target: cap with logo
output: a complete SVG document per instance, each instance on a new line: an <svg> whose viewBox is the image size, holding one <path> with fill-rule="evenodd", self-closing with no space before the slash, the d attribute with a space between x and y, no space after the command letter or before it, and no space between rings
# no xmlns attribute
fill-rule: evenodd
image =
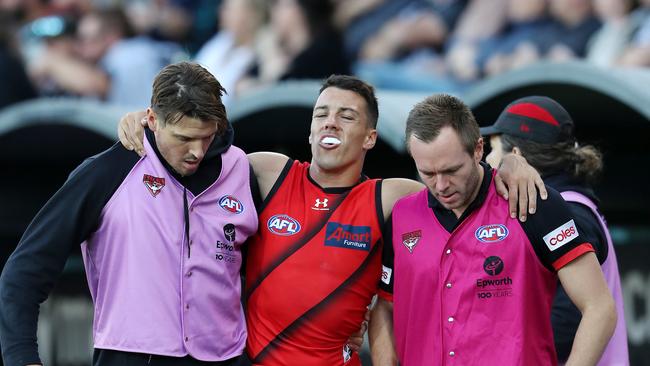
<svg viewBox="0 0 650 366"><path fill-rule="evenodd" d="M494 124L480 129L483 136L488 136L498 134L506 134L540 143L549 144L573 140L573 122L569 114L559 103L552 99L544 96L529 96L517 100L509 104L499 116Z"/></svg>

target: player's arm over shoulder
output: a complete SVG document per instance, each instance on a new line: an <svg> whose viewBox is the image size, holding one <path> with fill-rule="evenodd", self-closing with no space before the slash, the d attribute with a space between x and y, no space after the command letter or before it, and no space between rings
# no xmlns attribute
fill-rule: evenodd
<svg viewBox="0 0 650 366"><path fill-rule="evenodd" d="M388 219L392 211L394 204L401 198L410 194L420 191L426 187L421 183L413 180L402 178L389 178L383 180L382 187L382 206L384 217L384 219Z"/></svg>
<svg viewBox="0 0 650 366"><path fill-rule="evenodd" d="M290 158L287 156L279 153L269 152L257 152L248 154L248 158L258 183L262 198L265 199L280 175Z"/></svg>

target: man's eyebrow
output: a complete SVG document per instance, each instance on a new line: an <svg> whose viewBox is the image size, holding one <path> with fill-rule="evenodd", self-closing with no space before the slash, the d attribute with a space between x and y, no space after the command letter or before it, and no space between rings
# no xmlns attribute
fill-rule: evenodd
<svg viewBox="0 0 650 366"><path fill-rule="evenodd" d="M356 109L349 107L343 107L339 109L341 110L339 111L344 112L351 112L355 114L359 114L359 113Z"/></svg>
<svg viewBox="0 0 650 366"><path fill-rule="evenodd" d="M440 173L446 173L453 172L461 168L463 164L459 164L457 165L453 165L455 166L448 167L440 171Z"/></svg>

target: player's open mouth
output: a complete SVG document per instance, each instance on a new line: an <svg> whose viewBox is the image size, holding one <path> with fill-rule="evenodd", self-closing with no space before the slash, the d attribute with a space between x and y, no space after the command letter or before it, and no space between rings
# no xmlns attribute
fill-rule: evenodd
<svg viewBox="0 0 650 366"><path fill-rule="evenodd" d="M325 136L321 138L320 142L320 146L326 149L333 149L339 146L341 143L340 139L337 138L332 136Z"/></svg>

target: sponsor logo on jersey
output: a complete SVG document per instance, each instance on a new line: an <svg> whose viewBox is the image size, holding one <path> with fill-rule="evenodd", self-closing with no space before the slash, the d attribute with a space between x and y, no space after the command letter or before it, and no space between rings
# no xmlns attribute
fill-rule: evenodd
<svg viewBox="0 0 650 366"><path fill-rule="evenodd" d="M244 207L240 200L233 196L229 195L225 195L220 198L218 202L220 207L224 209L225 211L236 214L240 214L244 211Z"/></svg>
<svg viewBox="0 0 650 366"><path fill-rule="evenodd" d="M352 354L352 350L347 343L343 348L343 362L346 363L351 360Z"/></svg>
<svg viewBox="0 0 650 366"><path fill-rule="evenodd" d="M153 197L156 197L160 192L165 185L165 179L160 177L156 177L146 174L144 174L143 178L143 182L146 187Z"/></svg>
<svg viewBox="0 0 650 366"><path fill-rule="evenodd" d="M224 225L223 230L225 238L230 242L234 242L236 239L236 228L234 224L230 223Z"/></svg>
<svg viewBox="0 0 650 366"><path fill-rule="evenodd" d="M549 233L542 238L549 249L549 250L553 251L565 245L575 239L579 234L576 226L573 219L572 219Z"/></svg>
<svg viewBox="0 0 650 366"><path fill-rule="evenodd" d="M371 243L371 228L368 226L360 226L346 225L335 222L328 222L326 227L325 240L325 245L336 247L369 251Z"/></svg>
<svg viewBox="0 0 650 366"><path fill-rule="evenodd" d="M476 281L477 297L480 299L491 299L496 298L509 297L513 295L512 288L513 280L509 276L505 277L492 279L477 279Z"/></svg>
<svg viewBox="0 0 650 366"><path fill-rule="evenodd" d="M488 243L496 242L504 240L508 236L509 232L506 226L501 224L490 224L478 228L475 233L475 237L480 241Z"/></svg>
<svg viewBox="0 0 650 366"><path fill-rule="evenodd" d="M381 281L388 285L390 284L390 282L392 274L392 269L384 265L382 265L382 270Z"/></svg>
<svg viewBox="0 0 650 366"><path fill-rule="evenodd" d="M237 250L233 244L223 242L218 240L216 244L217 254L216 252L215 258L216 260L228 263L233 263L237 262L237 258L236 254Z"/></svg>
<svg viewBox="0 0 650 366"><path fill-rule="evenodd" d="M329 199L327 198L319 199L321 198L317 198L316 197L314 205L310 208L313 210L324 211L329 211L329 208L328 203Z"/></svg>
<svg viewBox="0 0 650 366"><path fill-rule="evenodd" d="M495 276L500 274L504 268L504 264L501 258L497 256L491 256L486 258L483 264L483 268L486 273L491 276Z"/></svg>
<svg viewBox="0 0 650 366"><path fill-rule="evenodd" d="M409 232L402 234L402 242L407 249L408 249L410 253L413 253L413 251L415 247L419 241L421 237L421 230L417 230L415 231Z"/></svg>
<svg viewBox="0 0 650 366"><path fill-rule="evenodd" d="M275 234L283 236L289 236L297 234L300 230L301 226L299 222L293 218L285 214L279 214L271 217L267 222L267 226L268 230Z"/></svg>

